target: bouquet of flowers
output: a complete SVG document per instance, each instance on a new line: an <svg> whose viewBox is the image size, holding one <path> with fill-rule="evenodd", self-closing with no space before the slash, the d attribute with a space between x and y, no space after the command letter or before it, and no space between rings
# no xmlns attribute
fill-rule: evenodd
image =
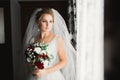
<svg viewBox="0 0 120 80"><path fill-rule="evenodd" d="M31 64L35 66L36 67L37 65L37 68L42 69L43 69L47 66L48 66L50 61L51 61L52 58L53 60L53 55L50 55L47 51L47 47L49 46L40 42L35 42L37 43L30 44L25 51L26 61Z"/></svg>

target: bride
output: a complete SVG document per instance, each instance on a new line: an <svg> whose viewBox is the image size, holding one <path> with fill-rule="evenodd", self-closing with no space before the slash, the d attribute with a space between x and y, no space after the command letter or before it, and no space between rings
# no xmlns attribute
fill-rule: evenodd
<svg viewBox="0 0 120 80"><path fill-rule="evenodd" d="M59 15L58 11L52 8L43 8L45 9L39 8L34 11L31 17L25 34L23 42L23 54L27 48L30 44L39 43L45 44L48 45L47 49L47 53L48 51L49 55L53 55L53 58L45 68L41 69L34 67L35 68L31 68L31 65L26 65L26 80L75 80L76 69L75 65L76 52L72 45L71 44L70 39L71 39L67 29L67 27L64 20L60 14Z"/></svg>

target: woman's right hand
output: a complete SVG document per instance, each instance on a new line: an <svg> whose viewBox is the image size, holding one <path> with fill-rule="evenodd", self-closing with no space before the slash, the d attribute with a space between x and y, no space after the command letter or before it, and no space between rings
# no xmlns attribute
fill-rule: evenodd
<svg viewBox="0 0 120 80"><path fill-rule="evenodd" d="M37 74L39 71L39 69L35 68L35 70L34 68L32 72L33 76L37 76Z"/></svg>
<svg viewBox="0 0 120 80"><path fill-rule="evenodd" d="M45 69L40 70L42 69L34 69L36 70L32 70L34 71L32 72L34 76L39 77L43 76L47 74L47 70Z"/></svg>

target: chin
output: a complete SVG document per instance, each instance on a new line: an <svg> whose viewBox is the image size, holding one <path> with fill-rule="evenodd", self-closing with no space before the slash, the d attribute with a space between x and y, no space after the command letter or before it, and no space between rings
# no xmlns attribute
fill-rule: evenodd
<svg viewBox="0 0 120 80"><path fill-rule="evenodd" d="M50 30L45 30L42 32L50 32Z"/></svg>

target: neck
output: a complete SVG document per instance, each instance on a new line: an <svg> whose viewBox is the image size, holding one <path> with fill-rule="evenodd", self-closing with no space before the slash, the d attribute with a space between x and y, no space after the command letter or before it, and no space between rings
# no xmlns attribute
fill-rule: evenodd
<svg viewBox="0 0 120 80"><path fill-rule="evenodd" d="M50 33L51 32L41 32L40 37L41 39L45 39Z"/></svg>

